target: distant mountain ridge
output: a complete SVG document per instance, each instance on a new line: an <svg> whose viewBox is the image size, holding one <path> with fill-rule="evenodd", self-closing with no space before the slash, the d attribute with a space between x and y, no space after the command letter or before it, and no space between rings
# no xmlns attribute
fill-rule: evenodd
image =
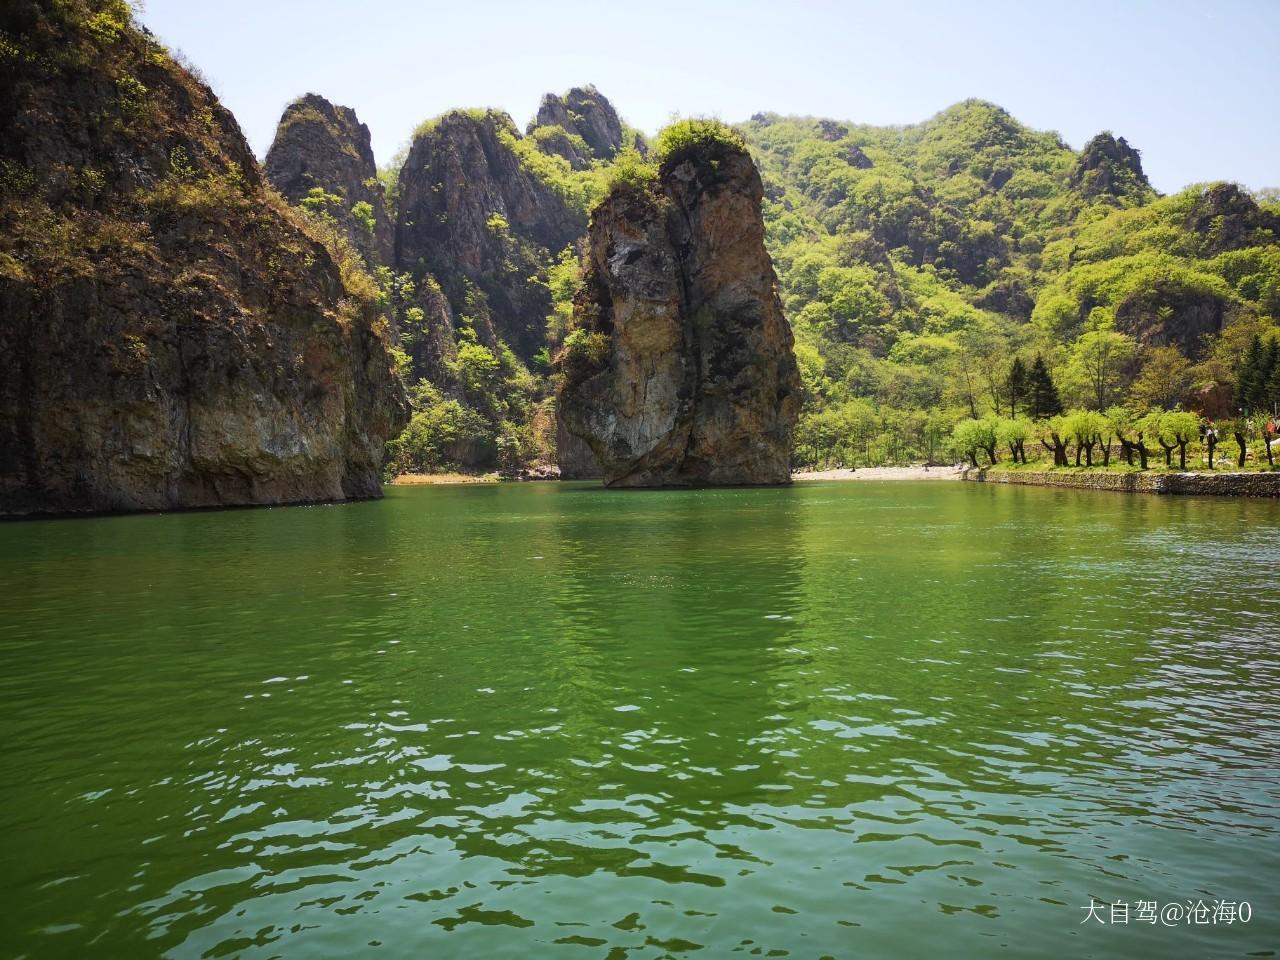
<svg viewBox="0 0 1280 960"><path fill-rule="evenodd" d="M1268 330L1280 301L1276 207L1232 185L1194 188L1163 198L1150 186L1138 151L1123 138L1103 131L1075 152L1055 133L1029 129L996 104L966 99L921 123L893 128L761 112L738 126L763 177L766 236L807 383L799 436L809 455L833 456L838 432L894 436L884 456L927 456L932 445L920 423L952 421L962 410L1003 407L999 369L1014 355L1044 355L1069 396L1088 397L1077 344L1090 330L1111 329L1135 345L1113 379L1135 380L1152 348L1170 347L1197 367L1182 389L1183 400L1226 395L1243 328ZM414 278L423 318L416 332L402 320L416 376L431 383L422 410L453 402L451 428L471 431L468 467L496 462L503 430L525 460L564 460L570 472L584 470L582 449L560 456L545 424L552 418L549 362L563 341L588 214L619 169L644 160L649 148L600 91L589 85L545 96L522 136L508 114L491 110L456 110L420 127L401 168L389 172L397 241L390 269ZM485 389L461 368L480 356L471 343L491 352L497 367ZM1113 399L1126 399L1118 381Z"/></svg>

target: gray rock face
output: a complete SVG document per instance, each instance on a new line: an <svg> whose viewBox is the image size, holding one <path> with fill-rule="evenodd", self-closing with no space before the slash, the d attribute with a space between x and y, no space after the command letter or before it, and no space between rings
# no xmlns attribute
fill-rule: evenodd
<svg viewBox="0 0 1280 960"><path fill-rule="evenodd" d="M623 146L623 134L621 122L611 103L592 85L580 88L574 87L561 97L548 93L542 99L534 122L529 125L530 133L537 127L558 127L581 138L591 153L586 159L612 159Z"/></svg>
<svg viewBox="0 0 1280 960"><path fill-rule="evenodd" d="M1187 217L1186 226L1202 237L1201 256L1211 257L1223 252L1280 241L1280 217L1260 208L1251 196L1234 183L1221 182L1210 185L1202 194Z"/></svg>
<svg viewBox="0 0 1280 960"><path fill-rule="evenodd" d="M666 161L657 184L618 186L594 211L584 259L584 284L575 302L575 330L559 359L563 379L557 407L566 430L591 446L608 486L678 486L787 483L790 479L791 434L798 411L800 386L790 330L775 291L776 278L764 245L760 177L746 150L717 142Z"/></svg>
<svg viewBox="0 0 1280 960"><path fill-rule="evenodd" d="M536 127L530 131L530 136L534 138L540 151L549 155L563 157L573 170L584 170L590 168L592 161L592 152L579 137L570 134L561 127L557 126Z"/></svg>
<svg viewBox="0 0 1280 960"><path fill-rule="evenodd" d="M1131 295L1116 306L1116 326L1120 331L1135 337L1142 344L1156 346L1175 344L1190 358L1199 359L1204 351L1204 336L1222 331L1233 304L1211 292L1184 288L1175 281L1157 283L1144 296Z"/></svg>
<svg viewBox="0 0 1280 960"><path fill-rule="evenodd" d="M267 179L291 204L299 204L316 186L342 199L340 205L326 205L326 212L333 216L370 267L391 263L393 232L370 143L369 130L349 107L337 106L311 92L287 106L264 164ZM356 207L366 203L368 210ZM353 208L366 216L353 214Z"/></svg>
<svg viewBox="0 0 1280 960"><path fill-rule="evenodd" d="M528 279L545 269L552 256L579 237L586 225L551 188L523 167L510 144L520 136L505 113L450 112L415 137L400 177L400 198L395 247L395 264L420 279L429 274L437 278L455 319L464 315L491 329L526 361L543 346L551 298L545 287Z"/></svg>
<svg viewBox="0 0 1280 960"><path fill-rule="evenodd" d="M1107 131L1094 136L1082 150L1069 182L1080 190L1083 196L1090 198L1106 195L1117 197L1126 196L1138 196L1152 193L1149 181L1143 171L1139 152L1130 146L1123 137L1117 138Z"/></svg>
<svg viewBox="0 0 1280 960"><path fill-rule="evenodd" d="M602 471L594 453L586 441L570 432L562 418L556 417L556 463L559 473L559 478L565 480L597 480L602 478Z"/></svg>
<svg viewBox="0 0 1280 960"><path fill-rule="evenodd" d="M855 144L849 143L846 147L844 158L846 162L856 169L870 169L874 164L861 148Z"/></svg>
<svg viewBox="0 0 1280 960"><path fill-rule="evenodd" d="M383 446L406 422L403 388L395 375L375 305L362 297L328 253L266 189L240 129L207 88L134 27L101 34L35 4L20 46L31 53L0 82L0 151L12 170L93 171L92 177L43 177L20 195L0 193L0 515L146 510L331 500L379 495ZM118 96L116 77L131 76L148 91L147 110ZM50 224L66 239L60 246L46 242Z"/></svg>

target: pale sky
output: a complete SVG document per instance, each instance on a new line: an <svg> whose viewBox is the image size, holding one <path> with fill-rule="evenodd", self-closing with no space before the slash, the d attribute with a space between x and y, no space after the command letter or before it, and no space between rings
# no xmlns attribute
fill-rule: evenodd
<svg viewBox="0 0 1280 960"><path fill-rule="evenodd" d="M491 106L507 110L523 130L543 93L593 82L632 125L652 134L675 114L741 121L760 110L876 124L913 124L968 96L994 101L1031 127L1056 130L1076 149L1103 128L1124 136L1142 152L1144 167L1157 188L1167 193L1193 182L1227 178L1255 188L1280 184L1280 0L1058 0L825 2L817 0L511 2L413 2L409 0L144 0L141 20L166 43L187 53L235 114L260 158L266 151L283 108L292 98L311 90L354 109L370 129L379 164L389 159L421 121L454 107Z"/></svg>

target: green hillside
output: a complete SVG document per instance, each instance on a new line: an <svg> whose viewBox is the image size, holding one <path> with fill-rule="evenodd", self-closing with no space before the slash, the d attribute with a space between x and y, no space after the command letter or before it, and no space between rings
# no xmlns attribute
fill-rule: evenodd
<svg viewBox="0 0 1280 960"><path fill-rule="evenodd" d="M802 463L876 463L942 457L953 425L962 418L1010 414L1009 371L1016 357L1028 368L1042 355L1067 407L1191 407L1218 418L1236 413L1232 394L1238 366L1254 337L1275 337L1280 305L1280 211L1275 195L1254 197L1232 184L1196 185L1172 196L1160 197L1143 176L1139 155L1124 140L1100 133L1078 155L1054 133L1030 130L996 105L970 99L909 127L868 127L817 119L757 115L741 126L766 179L765 219L786 310L796 334L806 391L796 457Z"/></svg>

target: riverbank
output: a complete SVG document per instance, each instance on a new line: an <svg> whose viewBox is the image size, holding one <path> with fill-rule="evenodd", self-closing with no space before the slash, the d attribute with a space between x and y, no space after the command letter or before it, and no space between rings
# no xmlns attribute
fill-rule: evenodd
<svg viewBox="0 0 1280 960"><path fill-rule="evenodd" d="M497 473L490 473L477 475L458 473L440 473L438 474L399 474L389 481L391 485L433 485L456 484L491 483L498 483L499 477Z"/></svg>
<svg viewBox="0 0 1280 960"><path fill-rule="evenodd" d="M967 468L962 473L962 479L973 482L987 482L1171 495L1235 496L1240 497L1280 497L1280 472L1243 472L1213 471L1189 472L1117 471L1083 468L1065 468L1034 470L1002 468L998 467Z"/></svg>
<svg viewBox="0 0 1280 960"><path fill-rule="evenodd" d="M968 467L945 465L929 467L917 466L851 468L814 471L799 471L792 474L793 481L848 480L867 481L926 480L960 480ZM394 485L419 485L493 483L513 478L504 478L495 473L475 475L454 472L437 474L400 474L389 482ZM558 479L553 475L528 477L520 479Z"/></svg>
<svg viewBox="0 0 1280 960"><path fill-rule="evenodd" d="M931 467L915 466L893 467L871 467L852 469L838 469L815 471L800 471L792 474L793 481L844 480L873 481L878 480L955 480L962 479L966 469L962 466L948 466Z"/></svg>

